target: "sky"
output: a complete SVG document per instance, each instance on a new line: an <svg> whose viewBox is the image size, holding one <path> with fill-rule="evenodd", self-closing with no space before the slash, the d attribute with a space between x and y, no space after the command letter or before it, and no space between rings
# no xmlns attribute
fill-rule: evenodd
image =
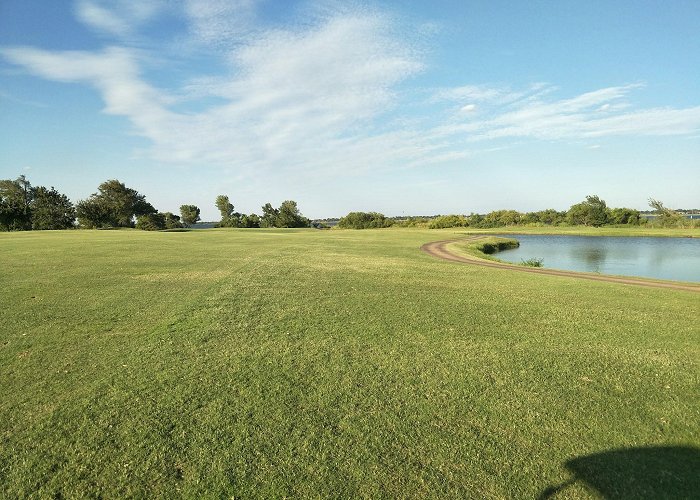
<svg viewBox="0 0 700 500"><path fill-rule="evenodd" d="M213 202L218 194L227 194L240 213L260 212L260 205L296 199L303 214L312 218L337 217L352 211L378 211L390 216L484 212L499 209L529 211L551 208L562 210L594 193L613 205L647 210L650 196L673 208L700 208L700 3L696 0L585 0L457 0L346 1L242 0L0 0L0 179L25 175L33 185L53 186L76 201L92 195L102 181L116 178L143 194L158 210L178 213L180 204L198 204L204 221L220 218Z"/></svg>

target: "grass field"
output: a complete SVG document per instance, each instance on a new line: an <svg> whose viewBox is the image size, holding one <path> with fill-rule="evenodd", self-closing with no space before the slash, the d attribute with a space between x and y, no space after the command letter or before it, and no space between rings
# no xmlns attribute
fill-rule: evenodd
<svg viewBox="0 0 700 500"><path fill-rule="evenodd" d="M168 233L129 231L85 231L0 234L0 395L0 497L243 497L337 497L534 498L544 493L561 499L643 492L659 497L692 497L698 490L697 472L700 441L700 302L695 293L528 274L440 261L418 251L421 243L453 237L465 231L391 230L355 231L273 230L214 230Z"/></svg>

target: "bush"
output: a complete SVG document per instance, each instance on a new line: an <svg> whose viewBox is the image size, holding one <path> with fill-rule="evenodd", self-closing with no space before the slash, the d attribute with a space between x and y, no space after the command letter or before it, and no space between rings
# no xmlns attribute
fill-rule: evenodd
<svg viewBox="0 0 700 500"><path fill-rule="evenodd" d="M142 215L137 218L137 222L135 228L143 230L152 231L161 230L166 228L166 218L164 214L158 213L148 214Z"/></svg>
<svg viewBox="0 0 700 500"><path fill-rule="evenodd" d="M470 246L475 250L484 254L490 255L503 250L516 248L520 245L518 241L514 239L494 237L480 240Z"/></svg>
<svg viewBox="0 0 700 500"><path fill-rule="evenodd" d="M341 218L338 223L338 227L344 229L358 229L381 228L389 227L393 225L393 221L385 217L383 214L375 212L349 212L346 216Z"/></svg>
<svg viewBox="0 0 700 500"><path fill-rule="evenodd" d="M468 221L464 216L460 215L445 215L443 216L439 216L431 220L428 225L428 228L433 229L437 229L457 227L463 227L468 226Z"/></svg>
<svg viewBox="0 0 700 500"><path fill-rule="evenodd" d="M543 263L544 259L540 258L533 258L525 260L521 260L521 265L531 267L543 267Z"/></svg>

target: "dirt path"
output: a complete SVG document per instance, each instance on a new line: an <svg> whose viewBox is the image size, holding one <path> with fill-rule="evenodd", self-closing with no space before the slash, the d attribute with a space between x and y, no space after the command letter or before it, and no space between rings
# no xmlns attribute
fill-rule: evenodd
<svg viewBox="0 0 700 500"><path fill-rule="evenodd" d="M446 240L427 243L421 246L421 250L432 256L449 261L522 272L557 276L572 277L591 280L649 287L688 291L695 292L700 292L700 285L646 280L642 278L620 277L550 269L521 266L491 261L474 257L461 256L450 252L446 246L452 243L473 241L483 238L485 236L474 236L457 240Z"/></svg>

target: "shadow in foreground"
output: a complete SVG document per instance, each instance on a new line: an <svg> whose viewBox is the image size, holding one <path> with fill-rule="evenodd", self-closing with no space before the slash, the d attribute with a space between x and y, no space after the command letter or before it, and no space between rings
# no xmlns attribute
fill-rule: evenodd
<svg viewBox="0 0 700 500"><path fill-rule="evenodd" d="M565 463L566 469L570 471L573 477L567 482L546 488L540 495L541 500L553 498L560 492L579 482L584 483L606 499L700 499L700 449L693 447L669 446L667 447L645 447L613 450L571 459Z"/></svg>

